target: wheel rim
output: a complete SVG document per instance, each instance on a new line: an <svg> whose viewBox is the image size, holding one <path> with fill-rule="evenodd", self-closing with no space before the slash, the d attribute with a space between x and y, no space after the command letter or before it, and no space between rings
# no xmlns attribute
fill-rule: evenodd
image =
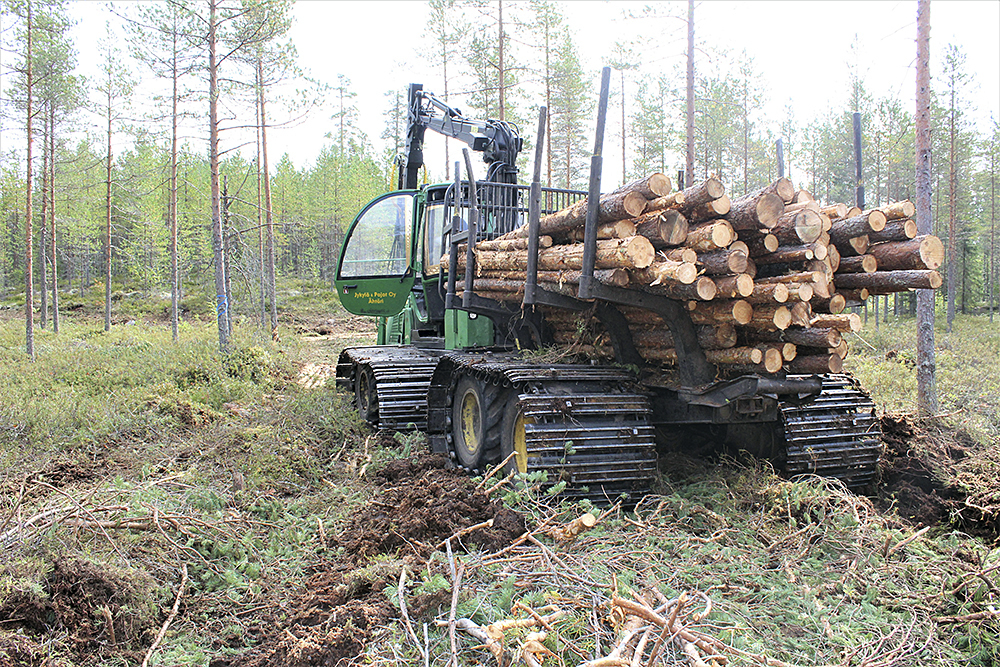
<svg viewBox="0 0 1000 667"><path fill-rule="evenodd" d="M521 473L527 473L527 452L525 428L526 424L534 423L533 418L527 418L519 410L513 426L513 435L512 439L515 456L514 458L517 471Z"/></svg>
<svg viewBox="0 0 1000 667"><path fill-rule="evenodd" d="M370 391L370 380L367 372L361 371L358 378L358 387L357 396L359 411L363 416L369 414L371 400Z"/></svg>
<svg viewBox="0 0 1000 667"><path fill-rule="evenodd" d="M467 391L462 398L460 414L460 431L462 435L462 441L461 445L470 455L474 455L478 450L482 434L482 419L481 408L478 397L474 391Z"/></svg>

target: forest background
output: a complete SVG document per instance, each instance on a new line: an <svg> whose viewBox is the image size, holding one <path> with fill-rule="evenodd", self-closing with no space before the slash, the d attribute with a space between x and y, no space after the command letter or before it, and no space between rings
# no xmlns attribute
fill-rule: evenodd
<svg viewBox="0 0 1000 667"><path fill-rule="evenodd" d="M614 68L604 190L654 170L674 175L684 162L684 64L688 3L563 3L540 0L431 0L425 3L298 3L268 0L186 2L96 3L33 0L30 59L26 0L3 3L0 125L0 293L10 305L23 305L29 256L41 327L53 320L61 293L67 305L105 297L106 327L122 294L163 302L176 282L178 309L193 315L217 312L216 257L228 257L228 315L254 314L275 327L276 280L305 279L310 290L331 286L343 233L367 200L395 186L395 162L405 136L405 87L418 81L472 118L497 118L518 124L528 136L537 105L551 110L544 181L555 187L584 188L591 146L597 71L604 64ZM782 139L786 173L821 200L855 202L851 117L862 114L866 203L870 206L914 197L913 42L915 2L798 4L702 2L695 9L696 67L695 174L720 177L735 197L777 177L776 140ZM946 239L949 282L939 301L952 312L979 312L996 304L996 163L1000 147L997 2L939 2L932 17L934 232ZM430 135L427 181L447 180L461 146ZM32 79L33 142L31 179L26 171L27 80ZM213 225L213 153L219 158L219 225ZM25 221L28 188L34 201L30 231ZM176 146L176 181L171 178L172 146ZM24 252L27 229L33 252ZM217 92L209 93L213 69Z"/></svg>

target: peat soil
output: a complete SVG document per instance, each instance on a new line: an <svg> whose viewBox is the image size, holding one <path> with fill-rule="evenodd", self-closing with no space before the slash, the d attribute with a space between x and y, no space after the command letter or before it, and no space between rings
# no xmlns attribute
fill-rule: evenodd
<svg viewBox="0 0 1000 667"><path fill-rule="evenodd" d="M475 488L465 473L447 469L447 458L428 454L390 462L377 476L378 490L327 542L327 557L312 566L304 586L283 600L279 611L266 611L251 621L249 635L225 643L231 649L250 644L248 649L232 657L215 657L209 667L262 667L269 664L291 667L347 665L360 663L369 640L402 614L385 593L386 587L399 581L401 568L417 573L428 567L428 559L448 538L472 526L492 520L492 526L474 529L451 542L456 552L472 546L491 551L502 549L526 532L525 519ZM410 619L431 619L450 603L450 589L424 594L407 593L407 608Z"/></svg>
<svg viewBox="0 0 1000 667"><path fill-rule="evenodd" d="M918 419L911 415L886 415L881 418L882 436L885 448L880 463L881 479L876 490L878 502L883 511L894 510L899 517L917 526L950 526L993 543L1000 538L1000 524L996 517L972 507L967 501L969 495L956 481L955 467L980 446L964 430L944 427L936 421Z"/></svg>
<svg viewBox="0 0 1000 667"><path fill-rule="evenodd" d="M11 660L9 664L31 666L58 666L44 647L46 638L64 634L70 639L66 643L75 663L90 664L113 658L121 659L131 664L139 664L161 620L142 611L148 607L153 580L138 581L135 574L125 574L86 560L60 557L54 560L52 569L41 582L41 590L31 589L16 592L9 596L0 608L0 619L7 630L20 631L21 634L7 633L0 637L0 660Z"/></svg>

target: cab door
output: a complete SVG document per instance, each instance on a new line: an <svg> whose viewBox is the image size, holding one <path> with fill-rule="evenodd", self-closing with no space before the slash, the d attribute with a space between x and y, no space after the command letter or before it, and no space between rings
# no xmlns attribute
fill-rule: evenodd
<svg viewBox="0 0 1000 667"><path fill-rule="evenodd" d="M387 194L369 203L356 218L349 229L340 255L335 283L338 295L345 309L353 314L373 316L393 316L401 311L414 284L415 274L413 267L413 234L417 193L413 190Z"/></svg>

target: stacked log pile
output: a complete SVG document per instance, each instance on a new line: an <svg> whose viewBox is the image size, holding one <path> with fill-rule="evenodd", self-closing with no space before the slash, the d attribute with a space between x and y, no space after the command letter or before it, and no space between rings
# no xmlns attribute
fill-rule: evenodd
<svg viewBox="0 0 1000 667"><path fill-rule="evenodd" d="M848 347L844 334L860 329L860 318L843 310L874 295L940 286L943 246L936 236L917 236L909 200L865 211L840 203L822 204L783 178L758 191L731 200L719 179L711 178L679 192L672 192L669 177L656 173L600 197L595 279L602 284L656 294L685 303L707 358L723 372L793 373L840 372ZM583 259L583 230L586 200L540 219L538 287L563 295L576 296ZM527 227L523 226L503 236L476 244L474 291L481 296L505 302L522 301L527 267ZM574 344L581 353L601 357L614 356L610 337L594 317L582 327L579 316L570 311L542 308L557 344ZM657 315L644 309L621 307L638 351L647 361L673 364L677 356L667 324ZM458 274L464 274L465 251L459 252Z"/></svg>

